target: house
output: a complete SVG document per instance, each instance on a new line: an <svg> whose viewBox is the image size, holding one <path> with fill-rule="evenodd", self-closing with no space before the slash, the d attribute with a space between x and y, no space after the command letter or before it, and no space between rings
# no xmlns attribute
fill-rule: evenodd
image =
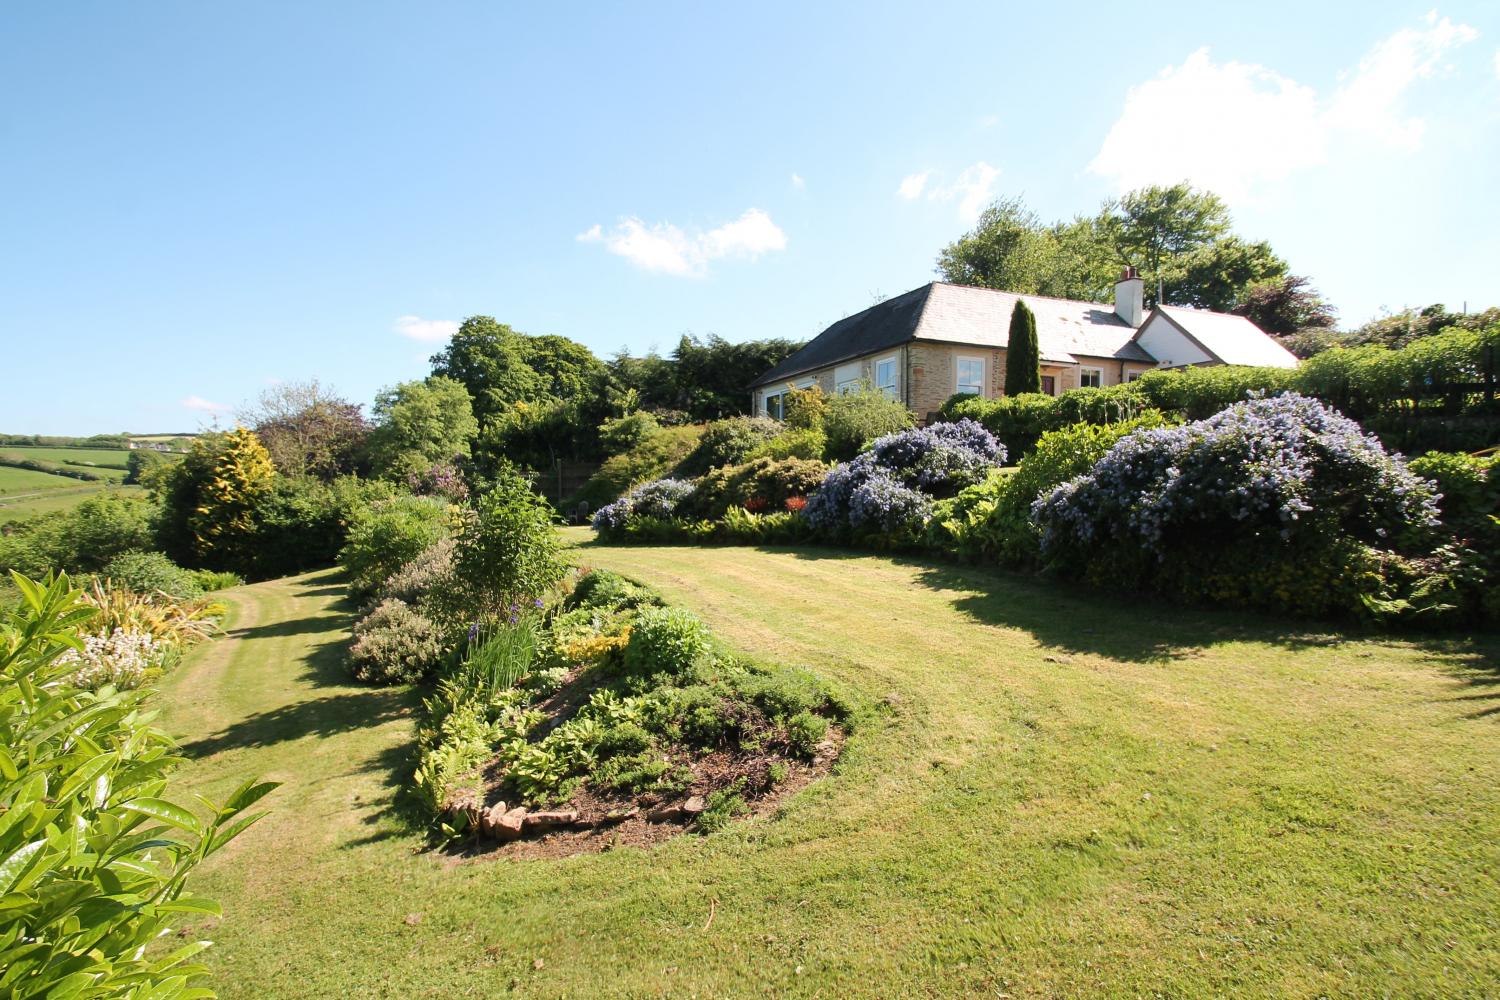
<svg viewBox="0 0 1500 1000"><path fill-rule="evenodd" d="M951 396L962 391L992 397L1003 395L1008 332L1016 300L1023 300L1036 316L1043 392L1054 395L1077 387L1101 387L1132 381L1152 369L1221 364L1296 367L1297 358L1244 317L1160 304L1145 314L1143 281L1133 268L1126 268L1116 285L1114 306L933 282L838 321L752 384L753 412L780 418L786 389L819 385L828 393L843 391L864 379L905 404L920 417L931 416Z"/></svg>

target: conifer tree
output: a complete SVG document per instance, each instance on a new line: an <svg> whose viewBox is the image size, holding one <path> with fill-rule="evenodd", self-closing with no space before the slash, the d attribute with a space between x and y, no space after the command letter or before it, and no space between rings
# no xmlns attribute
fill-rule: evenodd
<svg viewBox="0 0 1500 1000"><path fill-rule="evenodd" d="M1023 301L1018 298L1012 314L1009 330L1006 363L1005 393L1012 396L1021 393L1035 393L1041 391L1040 359L1035 317Z"/></svg>

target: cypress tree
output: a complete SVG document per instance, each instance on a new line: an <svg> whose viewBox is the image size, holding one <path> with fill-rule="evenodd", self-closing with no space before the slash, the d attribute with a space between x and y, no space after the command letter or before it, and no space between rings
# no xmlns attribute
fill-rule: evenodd
<svg viewBox="0 0 1500 1000"><path fill-rule="evenodd" d="M1005 394L1010 395L1041 392L1041 384L1039 347L1034 314L1018 297L1012 315L1009 330L1006 363Z"/></svg>

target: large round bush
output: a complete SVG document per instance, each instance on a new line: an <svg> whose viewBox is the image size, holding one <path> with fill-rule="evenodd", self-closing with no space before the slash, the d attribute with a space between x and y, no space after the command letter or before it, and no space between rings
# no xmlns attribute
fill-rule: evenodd
<svg viewBox="0 0 1500 1000"><path fill-rule="evenodd" d="M448 533L448 511L446 502L432 497L399 496L372 504L357 514L338 560L348 573L350 592L361 599L372 593L392 574Z"/></svg>
<svg viewBox="0 0 1500 1000"><path fill-rule="evenodd" d="M1005 460L1005 448L976 422L968 419L885 435L873 442L869 450L829 472L819 489L809 498L803 514L816 529L832 533L893 532L920 529L931 515L933 498L950 497L962 489L981 482Z"/></svg>
<svg viewBox="0 0 1500 1000"><path fill-rule="evenodd" d="M141 594L164 593L176 599L187 599L200 596L203 590L192 572L176 565L164 553L152 551L135 551L121 554L109 562L102 574L115 585Z"/></svg>
<svg viewBox="0 0 1500 1000"><path fill-rule="evenodd" d="M1238 403L1209 418L1182 426L1139 431L1121 440L1086 474L1061 485L1037 501L1032 513L1040 528L1042 555L1048 565L1066 574L1313 613L1355 608L1368 589L1355 578L1370 573L1370 562L1358 554L1369 547L1396 548L1437 523L1433 489L1351 421L1317 401L1295 394Z"/></svg>
<svg viewBox="0 0 1500 1000"><path fill-rule="evenodd" d="M634 487L624 496L596 512L592 524L597 531L608 532L623 529L631 517L642 517L660 520L668 520L677 515L679 509L694 492L694 483L685 480L668 478L647 482Z"/></svg>
<svg viewBox="0 0 1500 1000"><path fill-rule="evenodd" d="M783 426L777 421L764 417L737 416L709 423L695 448L681 463L678 471L685 475L700 475L720 466L737 464L744 461L761 446L782 432Z"/></svg>
<svg viewBox="0 0 1500 1000"><path fill-rule="evenodd" d="M625 652L625 666L628 671L639 676L662 674L680 676L686 673L696 661L710 651L709 633L705 625L693 614L681 608L646 608L640 612L632 628Z"/></svg>
<svg viewBox="0 0 1500 1000"><path fill-rule="evenodd" d="M353 630L355 640L349 652L350 671L356 679L382 684L415 683L429 676L441 662L444 650L441 630L435 622L400 600L389 599L382 602L368 615L356 624Z"/></svg>

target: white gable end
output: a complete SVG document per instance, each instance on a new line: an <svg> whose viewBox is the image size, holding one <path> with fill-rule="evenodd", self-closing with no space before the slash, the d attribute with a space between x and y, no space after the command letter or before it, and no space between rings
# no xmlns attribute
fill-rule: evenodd
<svg viewBox="0 0 1500 1000"><path fill-rule="evenodd" d="M1218 360L1201 349L1159 312L1150 317L1135 338L1137 343L1158 361L1162 367L1179 367L1214 362Z"/></svg>

